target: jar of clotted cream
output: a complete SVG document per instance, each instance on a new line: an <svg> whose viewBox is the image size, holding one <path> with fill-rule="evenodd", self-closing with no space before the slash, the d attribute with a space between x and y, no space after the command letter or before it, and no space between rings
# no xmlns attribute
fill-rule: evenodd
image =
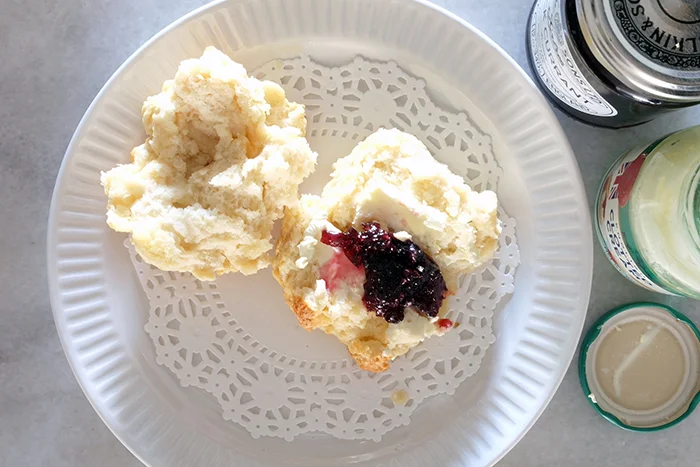
<svg viewBox="0 0 700 467"><path fill-rule="evenodd" d="M610 260L621 273L633 282L652 291L700 299L700 125L664 137L650 144L634 148L623 155L612 167L603 180L596 205L596 225L599 239Z"/></svg>

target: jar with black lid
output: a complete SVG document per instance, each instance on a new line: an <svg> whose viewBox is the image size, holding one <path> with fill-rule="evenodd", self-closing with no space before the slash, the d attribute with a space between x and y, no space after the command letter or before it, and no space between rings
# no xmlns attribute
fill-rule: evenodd
<svg viewBox="0 0 700 467"><path fill-rule="evenodd" d="M700 103L700 0L536 0L528 26L528 50L535 77L550 100L564 111L578 119L594 125L615 128L630 126L645 122L662 113Z"/></svg>

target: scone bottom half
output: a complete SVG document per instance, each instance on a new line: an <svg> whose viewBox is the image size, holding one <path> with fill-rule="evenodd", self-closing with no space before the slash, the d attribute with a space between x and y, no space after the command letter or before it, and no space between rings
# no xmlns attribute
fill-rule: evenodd
<svg viewBox="0 0 700 467"><path fill-rule="evenodd" d="M174 78L163 83L161 92L146 99L142 108L143 125L147 135L145 142L132 150L132 163L120 165L102 174L101 181L108 199L107 222L116 231L129 233L136 250L146 262L166 271L190 272L201 280L213 280L218 275L230 272L252 274L269 265L271 259L273 223L283 216L284 208L298 201L297 186L314 170L317 156L310 148L305 137L306 123L304 106L288 101L282 88L276 84L248 76L244 67L213 47L208 47L200 58L182 61Z"/></svg>
<svg viewBox="0 0 700 467"><path fill-rule="evenodd" d="M335 336L344 344L361 369L377 372L385 371L393 360L429 337L443 334L452 327L445 298L457 291L460 277L477 269L493 257L500 233L496 195L491 192L478 193L471 190L462 178L452 173L447 166L436 161L422 143L411 135L395 130L379 130L357 146L350 155L336 161L331 179L320 197L304 195L299 204L287 209L273 261L273 273L284 289L285 298L305 329L320 329Z"/></svg>

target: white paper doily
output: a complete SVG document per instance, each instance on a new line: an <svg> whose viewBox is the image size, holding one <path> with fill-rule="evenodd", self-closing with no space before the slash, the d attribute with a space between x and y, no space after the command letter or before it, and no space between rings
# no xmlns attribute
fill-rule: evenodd
<svg viewBox="0 0 700 467"><path fill-rule="evenodd" d="M233 299L225 299L216 282L201 282L188 274L164 272L142 262L127 239L126 243L150 305L149 319L145 328L156 347L157 363L168 367L184 386L198 387L214 395L221 406L224 418L244 426L254 438L271 435L290 441L296 436L308 432L323 432L342 439L370 439L378 442L386 432L409 422L411 414L424 399L441 393L452 394L460 383L476 372L489 345L495 341L491 320L502 298L513 291L514 274L520 258L515 236L515 220L500 209L499 216L503 225L500 247L493 261L481 270L465 278L457 294L450 298L450 318L460 325L440 338L431 338L402 357L397 358L386 373L373 374L359 370L349 358L297 358L303 339L276 339L273 345L261 342L265 329L243 325L240 318L250 311ZM395 127L410 132L423 141L437 159L449 165L452 171L463 176L474 189L498 191L499 167L494 156L490 137L474 125L465 113L454 113L436 106L425 93L424 82L409 75L392 62L380 63L358 58L343 67L325 67L305 57L270 62L257 71L256 76L282 84L291 100L306 104L309 143L322 138L345 140L352 146L380 127ZM391 397L404 390L410 398L405 404L396 404ZM282 294L281 289L270 293Z"/></svg>

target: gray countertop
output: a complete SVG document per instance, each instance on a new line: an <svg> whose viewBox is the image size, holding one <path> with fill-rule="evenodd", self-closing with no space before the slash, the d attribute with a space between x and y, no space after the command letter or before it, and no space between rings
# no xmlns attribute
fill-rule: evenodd
<svg viewBox="0 0 700 467"><path fill-rule="evenodd" d="M114 70L144 41L176 18L202 4L202 0L90 0L1 0L0 11L0 292L0 467L41 466L76 466L124 467L141 465L102 424L77 385L59 344L50 309L45 267L46 223L55 176L72 133L87 106ZM639 434L624 432L601 419L588 404L579 387L576 371L572 366L546 413L500 465L507 466L545 466L632 465L636 467L697 466L700 448L696 433L700 432L700 412L676 427L659 433ZM594 199L598 183L616 156L634 144L700 122L700 107L672 114L632 129L614 131L591 128L557 113L576 153L590 201ZM488 34L526 69L525 26L532 0L444 0L438 2ZM586 327L609 308L631 301L660 300L676 306L700 324L700 307L693 301L664 298L631 285L612 268L596 245L593 287Z"/></svg>

